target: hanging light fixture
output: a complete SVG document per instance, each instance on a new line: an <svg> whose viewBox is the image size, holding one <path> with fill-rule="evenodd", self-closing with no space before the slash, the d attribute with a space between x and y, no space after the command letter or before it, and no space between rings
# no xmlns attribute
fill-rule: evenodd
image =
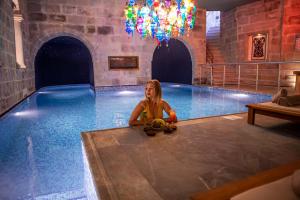
<svg viewBox="0 0 300 200"><path fill-rule="evenodd" d="M144 6L139 6L136 2L136 0L130 0L126 3L125 14L126 21L125 26L125 30L129 35L133 35L135 30L143 38L149 36L157 40L159 44L163 41L168 42L170 38L182 36L187 32L194 27L196 15L196 7L192 1L193 0L177 0L172 2L172 0L146 0Z"/></svg>

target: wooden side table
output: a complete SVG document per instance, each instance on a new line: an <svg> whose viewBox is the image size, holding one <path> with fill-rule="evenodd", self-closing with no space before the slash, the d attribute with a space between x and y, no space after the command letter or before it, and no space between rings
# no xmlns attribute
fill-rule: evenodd
<svg viewBox="0 0 300 200"><path fill-rule="evenodd" d="M295 92L295 94L300 94L300 71L295 71L292 73L296 75L296 77Z"/></svg>

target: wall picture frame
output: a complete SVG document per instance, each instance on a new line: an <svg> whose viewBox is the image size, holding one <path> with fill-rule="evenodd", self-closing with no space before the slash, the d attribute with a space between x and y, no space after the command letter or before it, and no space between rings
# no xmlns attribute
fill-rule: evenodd
<svg viewBox="0 0 300 200"><path fill-rule="evenodd" d="M251 60L266 60L267 56L267 50L268 38L268 34L264 33L257 33L259 34L252 35L251 40Z"/></svg>
<svg viewBox="0 0 300 200"><path fill-rule="evenodd" d="M119 69L138 69L139 67L139 57L137 56L108 56L108 65L110 70Z"/></svg>

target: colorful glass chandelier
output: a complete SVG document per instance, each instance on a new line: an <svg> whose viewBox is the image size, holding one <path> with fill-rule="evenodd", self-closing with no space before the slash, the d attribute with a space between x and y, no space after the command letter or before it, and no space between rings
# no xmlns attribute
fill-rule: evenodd
<svg viewBox="0 0 300 200"><path fill-rule="evenodd" d="M168 42L170 38L182 36L190 30L194 28L196 15L196 7L192 1L193 0L177 0L173 2L170 0L146 0L144 6L139 6L136 2L136 0L130 0L126 3L125 14L126 21L125 25L126 31L129 35L133 35L135 30L143 39L149 36L157 40L159 44L163 41Z"/></svg>

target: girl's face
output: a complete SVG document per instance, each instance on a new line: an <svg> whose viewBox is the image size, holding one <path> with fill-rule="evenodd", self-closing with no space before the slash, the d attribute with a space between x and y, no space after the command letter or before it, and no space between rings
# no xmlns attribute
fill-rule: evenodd
<svg viewBox="0 0 300 200"><path fill-rule="evenodd" d="M153 85L154 84L148 83L145 88L145 94L147 98L151 98L155 97L155 89Z"/></svg>

